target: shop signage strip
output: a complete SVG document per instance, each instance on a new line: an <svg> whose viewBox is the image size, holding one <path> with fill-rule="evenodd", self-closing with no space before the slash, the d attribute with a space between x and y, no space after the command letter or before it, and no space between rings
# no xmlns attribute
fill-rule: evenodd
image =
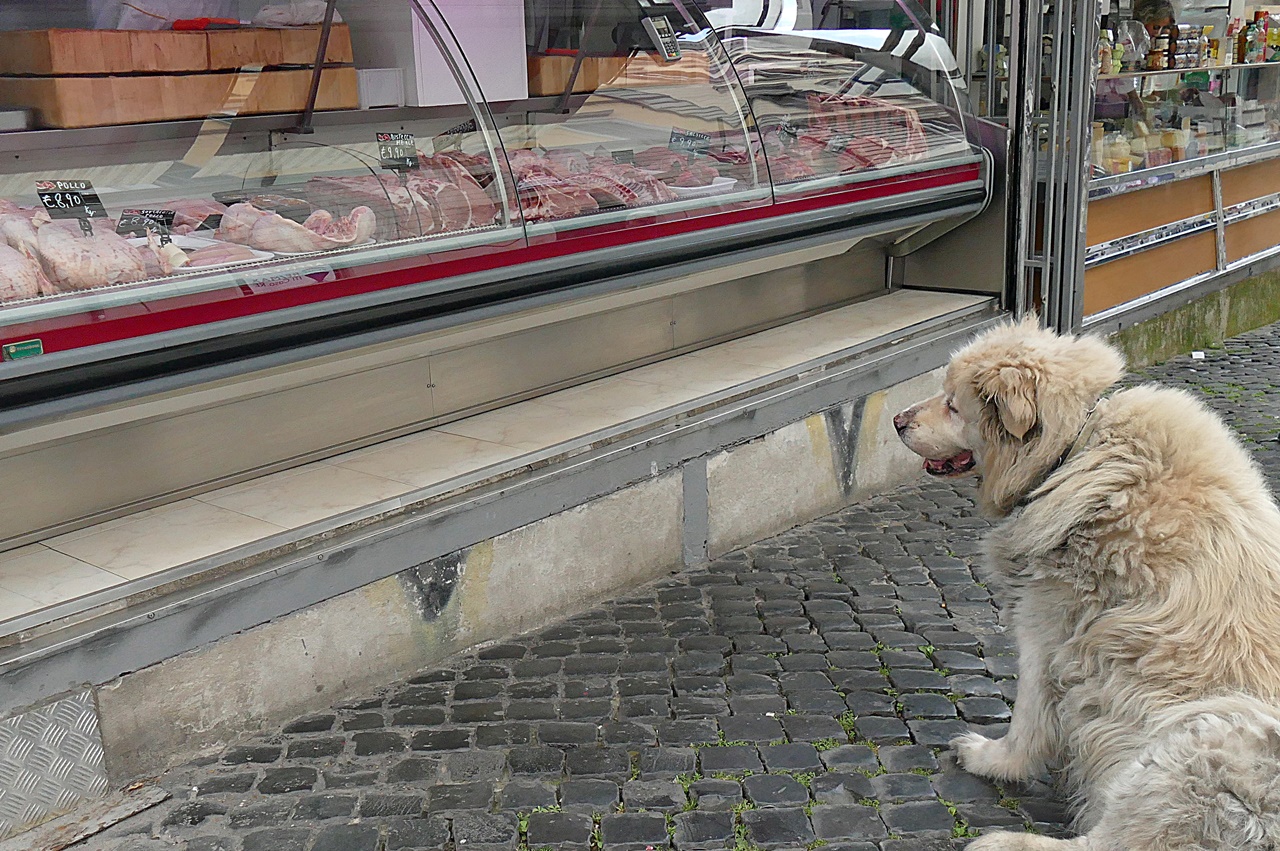
<svg viewBox="0 0 1280 851"><path fill-rule="evenodd" d="M1217 225L1219 215L1215 211L1168 224L1089 247L1086 252L1085 262L1086 268L1125 257L1186 236L1206 230L1214 229Z"/></svg>

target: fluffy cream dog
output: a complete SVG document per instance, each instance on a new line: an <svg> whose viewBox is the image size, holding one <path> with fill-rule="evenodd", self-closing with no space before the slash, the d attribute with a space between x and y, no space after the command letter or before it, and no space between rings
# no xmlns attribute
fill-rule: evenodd
<svg viewBox="0 0 1280 851"><path fill-rule="evenodd" d="M968 849L1088 849L1092 851L1197 851L1280 849L1280 512L1255 464L1220 419L1187 393L1148 385L1103 396L1124 372L1122 356L1098 339L1059 337L1030 321L991 330L954 355L946 372L943 394L909 408L894 419L902 438L934 475L980 474L979 500L984 511L1003 519L986 540L988 578L1004 602L1019 650L1018 696L1009 733L996 741L971 732L953 742L960 764L972 773L1000 781L1029 780L1048 768L1058 770L1076 806L1079 838L1068 840L999 831L976 839Z"/></svg>

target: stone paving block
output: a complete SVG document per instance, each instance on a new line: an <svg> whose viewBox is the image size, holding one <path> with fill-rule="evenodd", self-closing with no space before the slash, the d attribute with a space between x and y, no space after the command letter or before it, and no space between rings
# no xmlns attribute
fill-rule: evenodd
<svg viewBox="0 0 1280 851"><path fill-rule="evenodd" d="M814 840L814 832L807 816L802 808L768 808L766 809L748 810L742 813L741 817L749 839L761 848L772 849L798 845L803 846Z"/></svg>
<svg viewBox="0 0 1280 851"><path fill-rule="evenodd" d="M594 825L591 816L583 813L553 812L529 813L527 825L527 847L533 851L546 847L560 851L585 851L589 848Z"/></svg>
<svg viewBox="0 0 1280 851"><path fill-rule="evenodd" d="M872 799L874 794L870 779L864 774L839 771L831 771L815 778L810 785L810 791L814 800L821 804L840 805L850 805Z"/></svg>
<svg viewBox="0 0 1280 851"><path fill-rule="evenodd" d="M499 807L504 810L527 811L538 808L553 808L558 805L556 788L553 784L539 781L515 779L503 786L499 794Z"/></svg>
<svg viewBox="0 0 1280 851"><path fill-rule="evenodd" d="M784 714L788 707L785 699L779 695L742 695L730 697L729 702L730 710L733 715L761 715L776 717Z"/></svg>
<svg viewBox="0 0 1280 851"><path fill-rule="evenodd" d="M603 816L600 825L604 851L641 851L647 847L664 848L669 845L665 817L660 813L611 813Z"/></svg>
<svg viewBox="0 0 1280 851"><path fill-rule="evenodd" d="M446 729L442 730L425 730L414 733L410 741L410 749L417 751L430 751L453 750L468 748L471 743L470 731L464 729Z"/></svg>
<svg viewBox="0 0 1280 851"><path fill-rule="evenodd" d="M1022 830L1027 819L1017 810L986 802L960 802L956 805L958 813L971 828L984 832L994 829L1005 829Z"/></svg>
<svg viewBox="0 0 1280 851"><path fill-rule="evenodd" d="M322 829L315 839L310 851L381 851L381 835L377 826L362 824L332 825Z"/></svg>
<svg viewBox="0 0 1280 851"><path fill-rule="evenodd" d="M894 802L918 799L934 798L935 793L929 777L911 773L888 773L871 778L873 797L882 802Z"/></svg>
<svg viewBox="0 0 1280 851"><path fill-rule="evenodd" d="M686 798L682 788L678 783L670 781L631 780L623 784L622 789L623 802L629 810L677 810L684 806Z"/></svg>
<svg viewBox="0 0 1280 851"><path fill-rule="evenodd" d="M841 745L833 749L822 751L820 757L824 765L832 771L875 771L879 766L876 754L867 745Z"/></svg>
<svg viewBox="0 0 1280 851"><path fill-rule="evenodd" d="M360 800L359 811L361 817L403 816L417 816L424 810L424 799L423 795L403 794L387 794L380 793L367 795ZM487 801L480 806L487 806Z"/></svg>
<svg viewBox="0 0 1280 851"><path fill-rule="evenodd" d="M758 716L742 715L718 719L719 730L723 733L724 740L728 742L744 742L761 743L775 741L785 738L782 724L778 719L762 715Z"/></svg>
<svg viewBox="0 0 1280 851"><path fill-rule="evenodd" d="M291 818L297 820L320 820L351 817L355 811L358 800L354 795L326 793L301 798L295 804L291 813Z"/></svg>
<svg viewBox="0 0 1280 851"><path fill-rule="evenodd" d="M488 809L494 796L494 782L475 782L462 784L442 784L431 787L428 791L428 808L433 814L456 810L477 809Z"/></svg>
<svg viewBox="0 0 1280 851"><path fill-rule="evenodd" d="M318 772L312 768L281 768L265 771L257 786L258 791L263 794L278 794L308 790L314 787L318 779Z"/></svg>
<svg viewBox="0 0 1280 851"><path fill-rule="evenodd" d="M741 773L745 771L757 772L763 770L763 765L756 747L748 745L715 746L698 749L698 757L702 773L709 776L718 773Z"/></svg>
<svg viewBox="0 0 1280 851"><path fill-rule="evenodd" d="M868 716L858 718L855 722L855 728L858 737L877 744L910 742L910 733L907 724L895 716Z"/></svg>
<svg viewBox="0 0 1280 851"><path fill-rule="evenodd" d="M840 740L845 737L845 732L839 723L833 718L813 715L788 715L783 717L782 722L788 737L792 742L814 742L827 739L835 739Z"/></svg>
<svg viewBox="0 0 1280 851"><path fill-rule="evenodd" d="M622 779L629 775L631 768L630 756L625 747L606 747L582 746L569 749L566 753L565 767L569 775L575 777L597 776Z"/></svg>
<svg viewBox="0 0 1280 851"><path fill-rule="evenodd" d="M303 851L310 840L311 832L301 829L279 828L274 828L252 832L244 836L243 843L243 851Z"/></svg>
<svg viewBox="0 0 1280 851"><path fill-rule="evenodd" d="M558 775L563 771L565 757L564 752L549 746L529 746L512 748L508 754L508 764L512 774L551 774Z"/></svg>
<svg viewBox="0 0 1280 851"><path fill-rule="evenodd" d="M813 808L810 816L816 838L829 841L853 839L862 840L876 840L885 838L888 832L876 809L870 806L859 805L847 806L821 805Z"/></svg>
<svg viewBox="0 0 1280 851"><path fill-rule="evenodd" d="M904 708L904 714L910 718L936 719L957 717L957 707L945 695L933 693L902 694L899 698Z"/></svg>
<svg viewBox="0 0 1280 851"><path fill-rule="evenodd" d="M734 819L731 811L692 811L677 814L674 818L675 828L673 843L677 851L710 851L710 849L723 849L731 846L734 836Z"/></svg>
<svg viewBox="0 0 1280 851"><path fill-rule="evenodd" d="M880 809L880 816L891 832L903 835L936 836L950 836L955 826L955 821L944 805L934 799L897 804L883 804Z"/></svg>
<svg viewBox="0 0 1280 851"><path fill-rule="evenodd" d="M502 813L497 814L469 811L464 811L454 815L452 819L452 833L455 844L460 848L464 846L472 851L496 851L515 848L518 840L517 824L514 815Z"/></svg>
<svg viewBox="0 0 1280 851"><path fill-rule="evenodd" d="M444 755L440 761L443 779L450 783L463 783L481 780L493 780L502 774L506 761L505 754L497 751L471 751Z"/></svg>
<svg viewBox="0 0 1280 851"><path fill-rule="evenodd" d="M560 784L559 791L562 808L592 812L609 812L615 810L620 800L620 787L618 783L600 779L569 779Z"/></svg>
<svg viewBox="0 0 1280 851"><path fill-rule="evenodd" d="M804 743L790 743L778 745L768 745L760 747L760 753L768 771L813 772L820 771L823 767L818 752L812 744Z"/></svg>
<svg viewBox="0 0 1280 851"><path fill-rule="evenodd" d="M924 770L932 772L938 770L939 764L931 749L921 745L905 745L901 746L883 746L878 749L878 758L887 771L894 772L900 772Z"/></svg>
<svg viewBox="0 0 1280 851"><path fill-rule="evenodd" d="M858 716L890 716L896 714L895 701L893 697L883 693L871 691L851 691L846 694L845 701L846 706Z"/></svg>
<svg viewBox="0 0 1280 851"><path fill-rule="evenodd" d="M199 795L205 795L225 793L240 793L247 792L253 785L257 778L256 773L234 773L206 778L200 781L196 788Z"/></svg>
<svg viewBox="0 0 1280 851"><path fill-rule="evenodd" d="M911 720L907 723L911 731L912 739L918 744L930 747L946 747L952 739L967 732L969 728L965 722L958 720Z"/></svg>
<svg viewBox="0 0 1280 851"><path fill-rule="evenodd" d="M786 775L759 774L746 777L742 784L746 797L758 807L782 807L803 805L809 802L809 792L804 786L794 779Z"/></svg>
<svg viewBox="0 0 1280 851"><path fill-rule="evenodd" d="M639 765L642 779L646 779L690 773L696 771L697 755L695 748L651 747L642 749L639 753Z"/></svg>
<svg viewBox="0 0 1280 851"><path fill-rule="evenodd" d="M1011 713L1009 706L1002 699L994 697L970 697L964 698L957 702L957 707L961 715L965 720L984 724L1010 721Z"/></svg>
<svg viewBox="0 0 1280 851"><path fill-rule="evenodd" d="M706 778L695 782L690 787L690 798L696 800L699 810L731 810L744 800L741 786L737 781L711 778Z"/></svg>
<svg viewBox="0 0 1280 851"><path fill-rule="evenodd" d="M826 714L839 715L847 708L844 699L834 688L827 690L800 690L787 693L787 701L790 708L801 714Z"/></svg>
<svg viewBox="0 0 1280 851"><path fill-rule="evenodd" d="M657 732L659 743L665 746L688 746L715 743L718 739L717 722L712 720L682 720L680 721L664 721L657 724Z"/></svg>
<svg viewBox="0 0 1280 851"><path fill-rule="evenodd" d="M689 719L714 718L729 713L728 701L723 697L682 697L672 699L670 704L673 714L680 718Z"/></svg>

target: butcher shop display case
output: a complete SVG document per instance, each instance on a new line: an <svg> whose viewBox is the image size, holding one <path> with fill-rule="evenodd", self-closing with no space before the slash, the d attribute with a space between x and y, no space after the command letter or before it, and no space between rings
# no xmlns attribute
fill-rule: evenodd
<svg viewBox="0 0 1280 851"><path fill-rule="evenodd" d="M806 231L903 216L942 218L983 202L990 180L983 152L966 139L963 100L946 48L914 10L896 30L776 32L754 29L714 31L691 3L617 0L576 6L555 25L578 34L568 42L525 35L526 57L492 57L481 34L463 38L466 6L425 2L337 3L335 18L290 26L228 23L225 29L134 32L39 28L38 14L0 19L1 35L31 62L1 69L0 108L25 114L37 127L0 134L0 402L10 407L166 371L397 322L489 299L516 298L544 287L574 285L564 270L597 249L635 246L627 262L640 269ZM39 100L66 81L102 96L100 126L57 126L64 116ZM57 45L78 32L80 44L115 45L99 67L59 70ZM369 87L386 78L388 55L398 62L402 89L387 108L355 108L345 81L360 81L360 98L377 102ZM487 101L482 94L513 67L530 76L517 82L529 97ZM200 118L172 111L195 83L201 84ZM125 101L151 95L169 106L173 119ZM532 0L512 26L535 26L540 5ZM401 33L406 54L388 33Z"/></svg>

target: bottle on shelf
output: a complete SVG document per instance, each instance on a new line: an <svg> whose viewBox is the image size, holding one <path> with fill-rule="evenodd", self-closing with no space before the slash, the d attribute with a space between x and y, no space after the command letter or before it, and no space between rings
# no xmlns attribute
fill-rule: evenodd
<svg viewBox="0 0 1280 851"><path fill-rule="evenodd" d="M1266 50L1265 61L1272 62L1280 62L1280 19L1274 15L1268 15L1267 19L1266 42Z"/></svg>
<svg viewBox="0 0 1280 851"><path fill-rule="evenodd" d="M1264 61L1267 34L1266 27L1266 12L1258 9L1255 13L1253 21L1245 28L1246 41L1243 62L1248 63L1255 63Z"/></svg>
<svg viewBox="0 0 1280 851"><path fill-rule="evenodd" d="M1103 15L1097 51L1097 63L1098 73L1104 75L1110 75L1116 72L1114 60L1114 37L1110 31L1109 16Z"/></svg>

